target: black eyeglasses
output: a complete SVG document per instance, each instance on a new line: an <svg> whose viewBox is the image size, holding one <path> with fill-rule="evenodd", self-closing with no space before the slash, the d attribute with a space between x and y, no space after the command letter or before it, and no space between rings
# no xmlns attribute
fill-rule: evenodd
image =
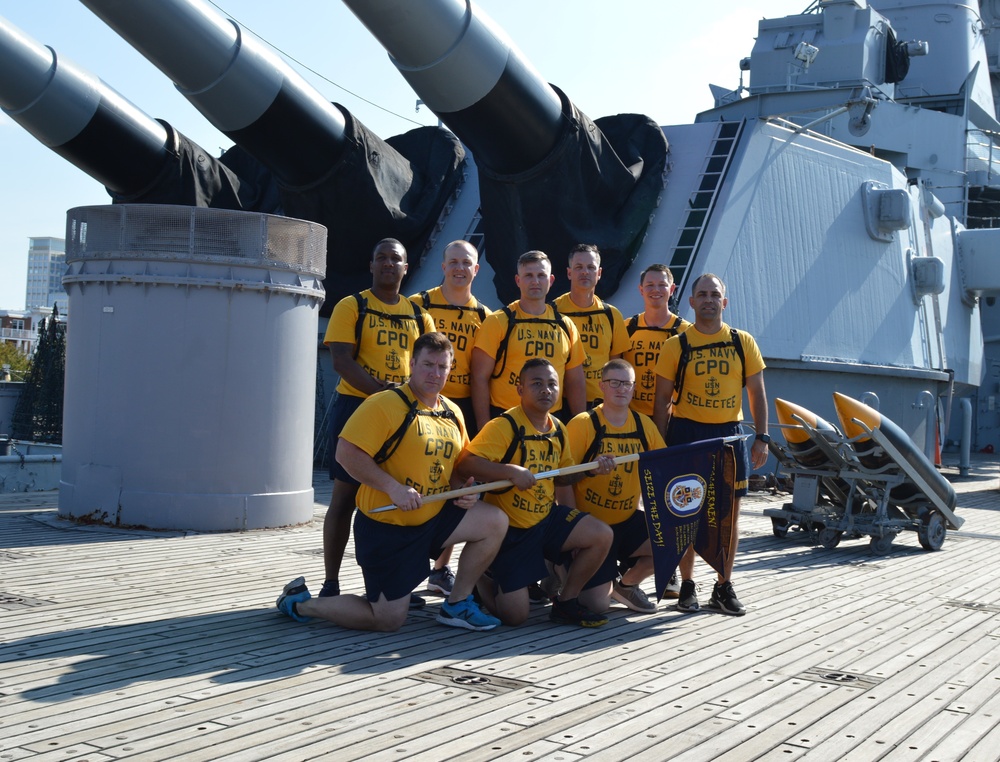
<svg viewBox="0 0 1000 762"><path fill-rule="evenodd" d="M604 379L603 382L609 385L610 388L614 389L623 388L627 390L634 388L636 382L616 379Z"/></svg>

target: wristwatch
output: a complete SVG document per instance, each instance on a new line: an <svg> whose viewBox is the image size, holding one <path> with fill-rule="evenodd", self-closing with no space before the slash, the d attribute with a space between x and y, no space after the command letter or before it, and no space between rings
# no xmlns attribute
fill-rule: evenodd
<svg viewBox="0 0 1000 762"><path fill-rule="evenodd" d="M767 433L755 434L755 439L761 441L766 444L768 444L771 442L771 438Z"/></svg>

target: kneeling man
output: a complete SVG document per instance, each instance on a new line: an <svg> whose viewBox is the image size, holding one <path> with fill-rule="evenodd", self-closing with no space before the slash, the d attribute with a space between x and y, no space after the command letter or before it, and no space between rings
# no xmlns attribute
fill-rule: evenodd
<svg viewBox="0 0 1000 762"><path fill-rule="evenodd" d="M570 486L582 476L574 475L536 480L535 474L574 464L563 424L548 413L560 396L558 373L549 361L535 357L524 364L516 384L521 403L488 422L463 453L456 468L462 477L472 476L483 482L509 480L514 486L498 493L488 493L484 499L500 507L511 520L500 551L490 567L492 577L478 585L484 604L508 626L523 623L529 615L528 585L548 575L545 559L557 564L568 563L568 573L559 596L553 600L550 619L556 622L591 627L606 624L607 618L583 607L577 599L584 583L592 577L607 555L613 536L609 526L578 510L556 503L559 497L572 501ZM602 456L598 473L609 473L614 467L613 458Z"/></svg>
<svg viewBox="0 0 1000 762"><path fill-rule="evenodd" d="M430 559L437 558L445 547L465 543L452 593L442 605L436 620L444 624L474 630L493 630L501 621L479 610L471 591L498 551L508 525L506 514L473 495L451 501L421 502L422 495L440 494L458 485L453 478L453 467L468 439L461 411L440 394L452 368L453 346L443 333L426 333L415 341L410 366L410 379L404 386L377 393L365 400L344 426L337 448L336 459L360 484L354 527L356 557L364 575L366 596L344 595L312 598L301 576L287 584L277 602L278 609L299 622L315 616L353 630L395 631L401 627L409 609L410 593L428 577ZM374 508L391 504L397 509L373 514Z"/></svg>
<svg viewBox="0 0 1000 762"><path fill-rule="evenodd" d="M638 509L640 489L638 463L633 461L619 465L608 475L587 475L573 487L578 508L608 524L614 533L611 550L598 571L585 585L579 599L589 609L599 612L608 611L611 598L639 613L653 613L657 608L638 585L653 574L652 550L644 513ZM573 418L567 427L572 454L578 462L589 462L599 455L618 457L666 447L652 419L631 409L635 385L635 373L631 365L623 359L612 359L601 368L600 395L604 403Z"/></svg>

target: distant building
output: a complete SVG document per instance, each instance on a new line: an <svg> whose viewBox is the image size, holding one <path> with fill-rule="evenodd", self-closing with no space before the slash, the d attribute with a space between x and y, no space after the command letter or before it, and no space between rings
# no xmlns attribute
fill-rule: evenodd
<svg viewBox="0 0 1000 762"><path fill-rule="evenodd" d="M52 315L52 309L48 307L39 307L34 309L22 310L0 310L0 342L13 343L29 356L33 354L37 343L38 331L44 319Z"/></svg>
<svg viewBox="0 0 1000 762"><path fill-rule="evenodd" d="M68 307L68 297L62 285L62 278L65 272L65 240L60 238L42 237L29 239L28 264L25 305L28 310L39 308L49 308L58 305L60 315L66 315Z"/></svg>

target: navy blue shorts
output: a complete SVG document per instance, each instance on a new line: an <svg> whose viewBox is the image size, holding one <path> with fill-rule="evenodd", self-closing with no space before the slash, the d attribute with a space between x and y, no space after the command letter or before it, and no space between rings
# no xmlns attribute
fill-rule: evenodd
<svg viewBox="0 0 1000 762"><path fill-rule="evenodd" d="M666 439L668 446L684 444L715 438L740 435L740 439L734 442L736 467L735 496L738 499L746 495L748 491L748 475L750 470L749 451L740 422L717 424L702 423L687 419L672 417L668 425Z"/></svg>
<svg viewBox="0 0 1000 762"><path fill-rule="evenodd" d="M447 501L437 516L420 525L404 526L384 523L371 518L361 511L355 512L354 531L356 559L363 572L367 600L376 602L383 593L389 601L407 596L429 576L430 567L429 560L439 557L446 542L467 514L466 510L458 507L451 501Z"/></svg>
<svg viewBox="0 0 1000 762"><path fill-rule="evenodd" d="M509 527L499 552L489 568L501 592L512 593L548 576L548 570L544 562L546 558L555 564L568 564L572 556L561 549L577 523L588 515L578 510L555 504L547 517L534 526L527 528Z"/></svg>
<svg viewBox="0 0 1000 762"><path fill-rule="evenodd" d="M339 393L331 408L328 430L329 436L329 475L331 480L338 479L353 485L360 485L336 460L336 450L340 435L349 418L367 398Z"/></svg>
<svg viewBox="0 0 1000 762"><path fill-rule="evenodd" d="M636 510L629 518L622 522L610 525L613 532L613 540L609 552L601 566L582 589L589 589L610 582L617 578L619 572L624 573L635 564L634 555L649 538L644 511Z"/></svg>

